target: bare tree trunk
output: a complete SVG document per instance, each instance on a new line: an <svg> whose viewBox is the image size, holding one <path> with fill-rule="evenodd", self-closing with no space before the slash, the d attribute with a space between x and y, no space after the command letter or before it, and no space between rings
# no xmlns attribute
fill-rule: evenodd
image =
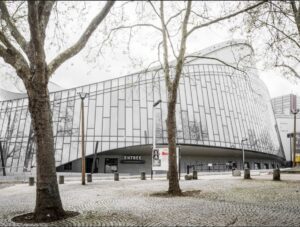
<svg viewBox="0 0 300 227"><path fill-rule="evenodd" d="M168 193L172 195L181 195L182 193L179 184L178 175L176 155L176 101L177 97L175 94L175 98L173 92L169 91L168 94L168 107L167 126L168 136L169 158L169 186Z"/></svg>
<svg viewBox="0 0 300 227"><path fill-rule="evenodd" d="M62 206L57 182L57 178L55 166L54 147L54 143L52 125L52 117L50 105L50 101L47 86L47 82L35 82L33 83L26 83L29 101L29 110L31 115L33 128L35 133L37 148L36 161L37 159L37 178L36 205L34 213L36 221L51 220L59 219L65 215L65 212Z"/></svg>

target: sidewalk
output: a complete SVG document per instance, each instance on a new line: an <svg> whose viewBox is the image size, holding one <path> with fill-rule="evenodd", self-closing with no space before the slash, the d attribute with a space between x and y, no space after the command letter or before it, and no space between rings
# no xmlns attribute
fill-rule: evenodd
<svg viewBox="0 0 300 227"><path fill-rule="evenodd" d="M171 197L152 196L153 193L166 191L168 187L168 182L164 177L152 180L143 181L136 178L124 179L117 181L100 178L82 187L79 176L75 176L70 180L59 186L63 205L66 210L79 211L80 215L69 219L48 224L40 224L34 226L296 226L300 226L300 174L282 174L282 181L272 181L272 175L263 174L252 176L252 180L245 180L241 177L233 177L229 174L215 175L201 175L198 180L180 180L180 186L183 191L194 191L193 195L181 197ZM23 226L10 221L12 217L33 211L35 202L35 186L31 187L26 184L16 184L0 188L0 226Z"/></svg>

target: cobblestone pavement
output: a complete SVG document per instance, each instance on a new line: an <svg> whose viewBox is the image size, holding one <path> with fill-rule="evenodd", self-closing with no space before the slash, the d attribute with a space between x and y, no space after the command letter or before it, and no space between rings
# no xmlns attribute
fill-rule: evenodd
<svg viewBox="0 0 300 227"><path fill-rule="evenodd" d="M272 181L272 175L255 176L250 180L244 180L240 177L233 177L229 175L220 176L200 176L198 180L188 181L180 180L182 191L201 190L192 196L180 197L154 197L151 193L166 191L168 184L167 180L159 179L142 181L137 179L126 179L115 182L111 180L99 180L84 186L80 185L80 180L66 182L66 184L59 186L63 203L65 210L80 211L80 215L66 220L45 224L40 224L35 226L176 226L300 226L300 174L281 174L282 181L278 182ZM11 217L33 211L35 201L35 187L31 187L26 184L16 184L0 188L0 226L22 226L11 221Z"/></svg>

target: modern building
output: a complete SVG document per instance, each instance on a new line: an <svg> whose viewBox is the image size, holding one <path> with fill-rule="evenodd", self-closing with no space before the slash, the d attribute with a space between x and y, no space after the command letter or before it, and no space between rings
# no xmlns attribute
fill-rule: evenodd
<svg viewBox="0 0 300 227"><path fill-rule="evenodd" d="M189 166L199 171L214 170L228 170L233 167L242 168L242 147L245 151L245 162L251 169L264 168L273 168L284 163L285 157L281 146L268 91L265 85L259 78L253 62L253 51L250 45L242 41L236 40L218 44L192 55L184 66L179 88L176 113L177 125L177 142L180 149L180 171L185 172ZM150 172L153 136L153 112L156 119L156 142L158 147L167 147L167 133L165 121L167 116L167 99L163 71L159 68L152 69L97 83L50 93L52 107L55 147L56 166L58 171L81 171L80 102L79 92L85 92L89 94L84 102L85 120L86 162L87 172L91 171L94 162L94 172L107 172L136 173L143 171ZM36 150L34 143L34 135L32 130L27 98L14 97L0 102L0 136L6 164L6 172L13 173L27 171L34 171ZM153 104L158 100L163 100L154 110Z"/></svg>
<svg viewBox="0 0 300 227"><path fill-rule="evenodd" d="M292 166L292 162L294 159L293 139L294 129L294 123L296 122L296 154L300 156L300 113L296 114L296 121L295 120L295 115L291 112L297 113L295 110L300 107L300 98L292 94L281 96L272 99L271 101L273 109L278 126L279 131L286 159L286 166Z"/></svg>

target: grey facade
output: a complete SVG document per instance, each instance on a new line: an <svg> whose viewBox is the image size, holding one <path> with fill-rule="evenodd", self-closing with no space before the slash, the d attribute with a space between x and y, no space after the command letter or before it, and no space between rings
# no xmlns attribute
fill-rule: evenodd
<svg viewBox="0 0 300 227"><path fill-rule="evenodd" d="M280 145L276 128L276 124L267 89L254 70L242 72L231 67L212 61L202 61L198 60L185 64L180 82L176 115L177 119L177 140L181 147L182 171L189 165L193 165L197 168L207 169L207 163L212 163L216 166L225 166L229 161L241 166L241 141L245 136L249 140L243 144L251 168L256 168L259 162L262 166L282 163L285 157ZM97 158L97 172L105 172L105 157L118 157L118 172L124 167L124 172L133 172L142 170L149 171L152 139L152 104L158 100L163 100L156 109L156 140L159 146L167 146L167 134L165 121L167 114L166 91L162 70L154 69L147 72L141 72L106 81L51 93L50 96L52 107L55 147L56 166L61 170L79 171L79 161L81 157L80 142L80 99L77 92L88 92L89 96L85 101L85 115L86 155L88 159L92 158L98 141ZM6 163L6 171L11 173L35 170L35 148L30 116L28 109L28 100L25 98L0 101L0 135ZM213 47L201 56L207 56L214 55L219 56L237 48L252 52L252 48L241 42L232 42ZM127 155L142 156L144 164L122 164L121 160Z"/></svg>
<svg viewBox="0 0 300 227"><path fill-rule="evenodd" d="M294 116L291 112L292 104L292 97L295 95L289 94L273 98L271 101L273 109L278 126L278 128L282 142L283 148L288 166L292 166L293 154L293 143L294 123ZM296 154L300 153L300 114L296 114L296 131L297 135L296 150ZM295 108L300 108L300 97L297 96Z"/></svg>

